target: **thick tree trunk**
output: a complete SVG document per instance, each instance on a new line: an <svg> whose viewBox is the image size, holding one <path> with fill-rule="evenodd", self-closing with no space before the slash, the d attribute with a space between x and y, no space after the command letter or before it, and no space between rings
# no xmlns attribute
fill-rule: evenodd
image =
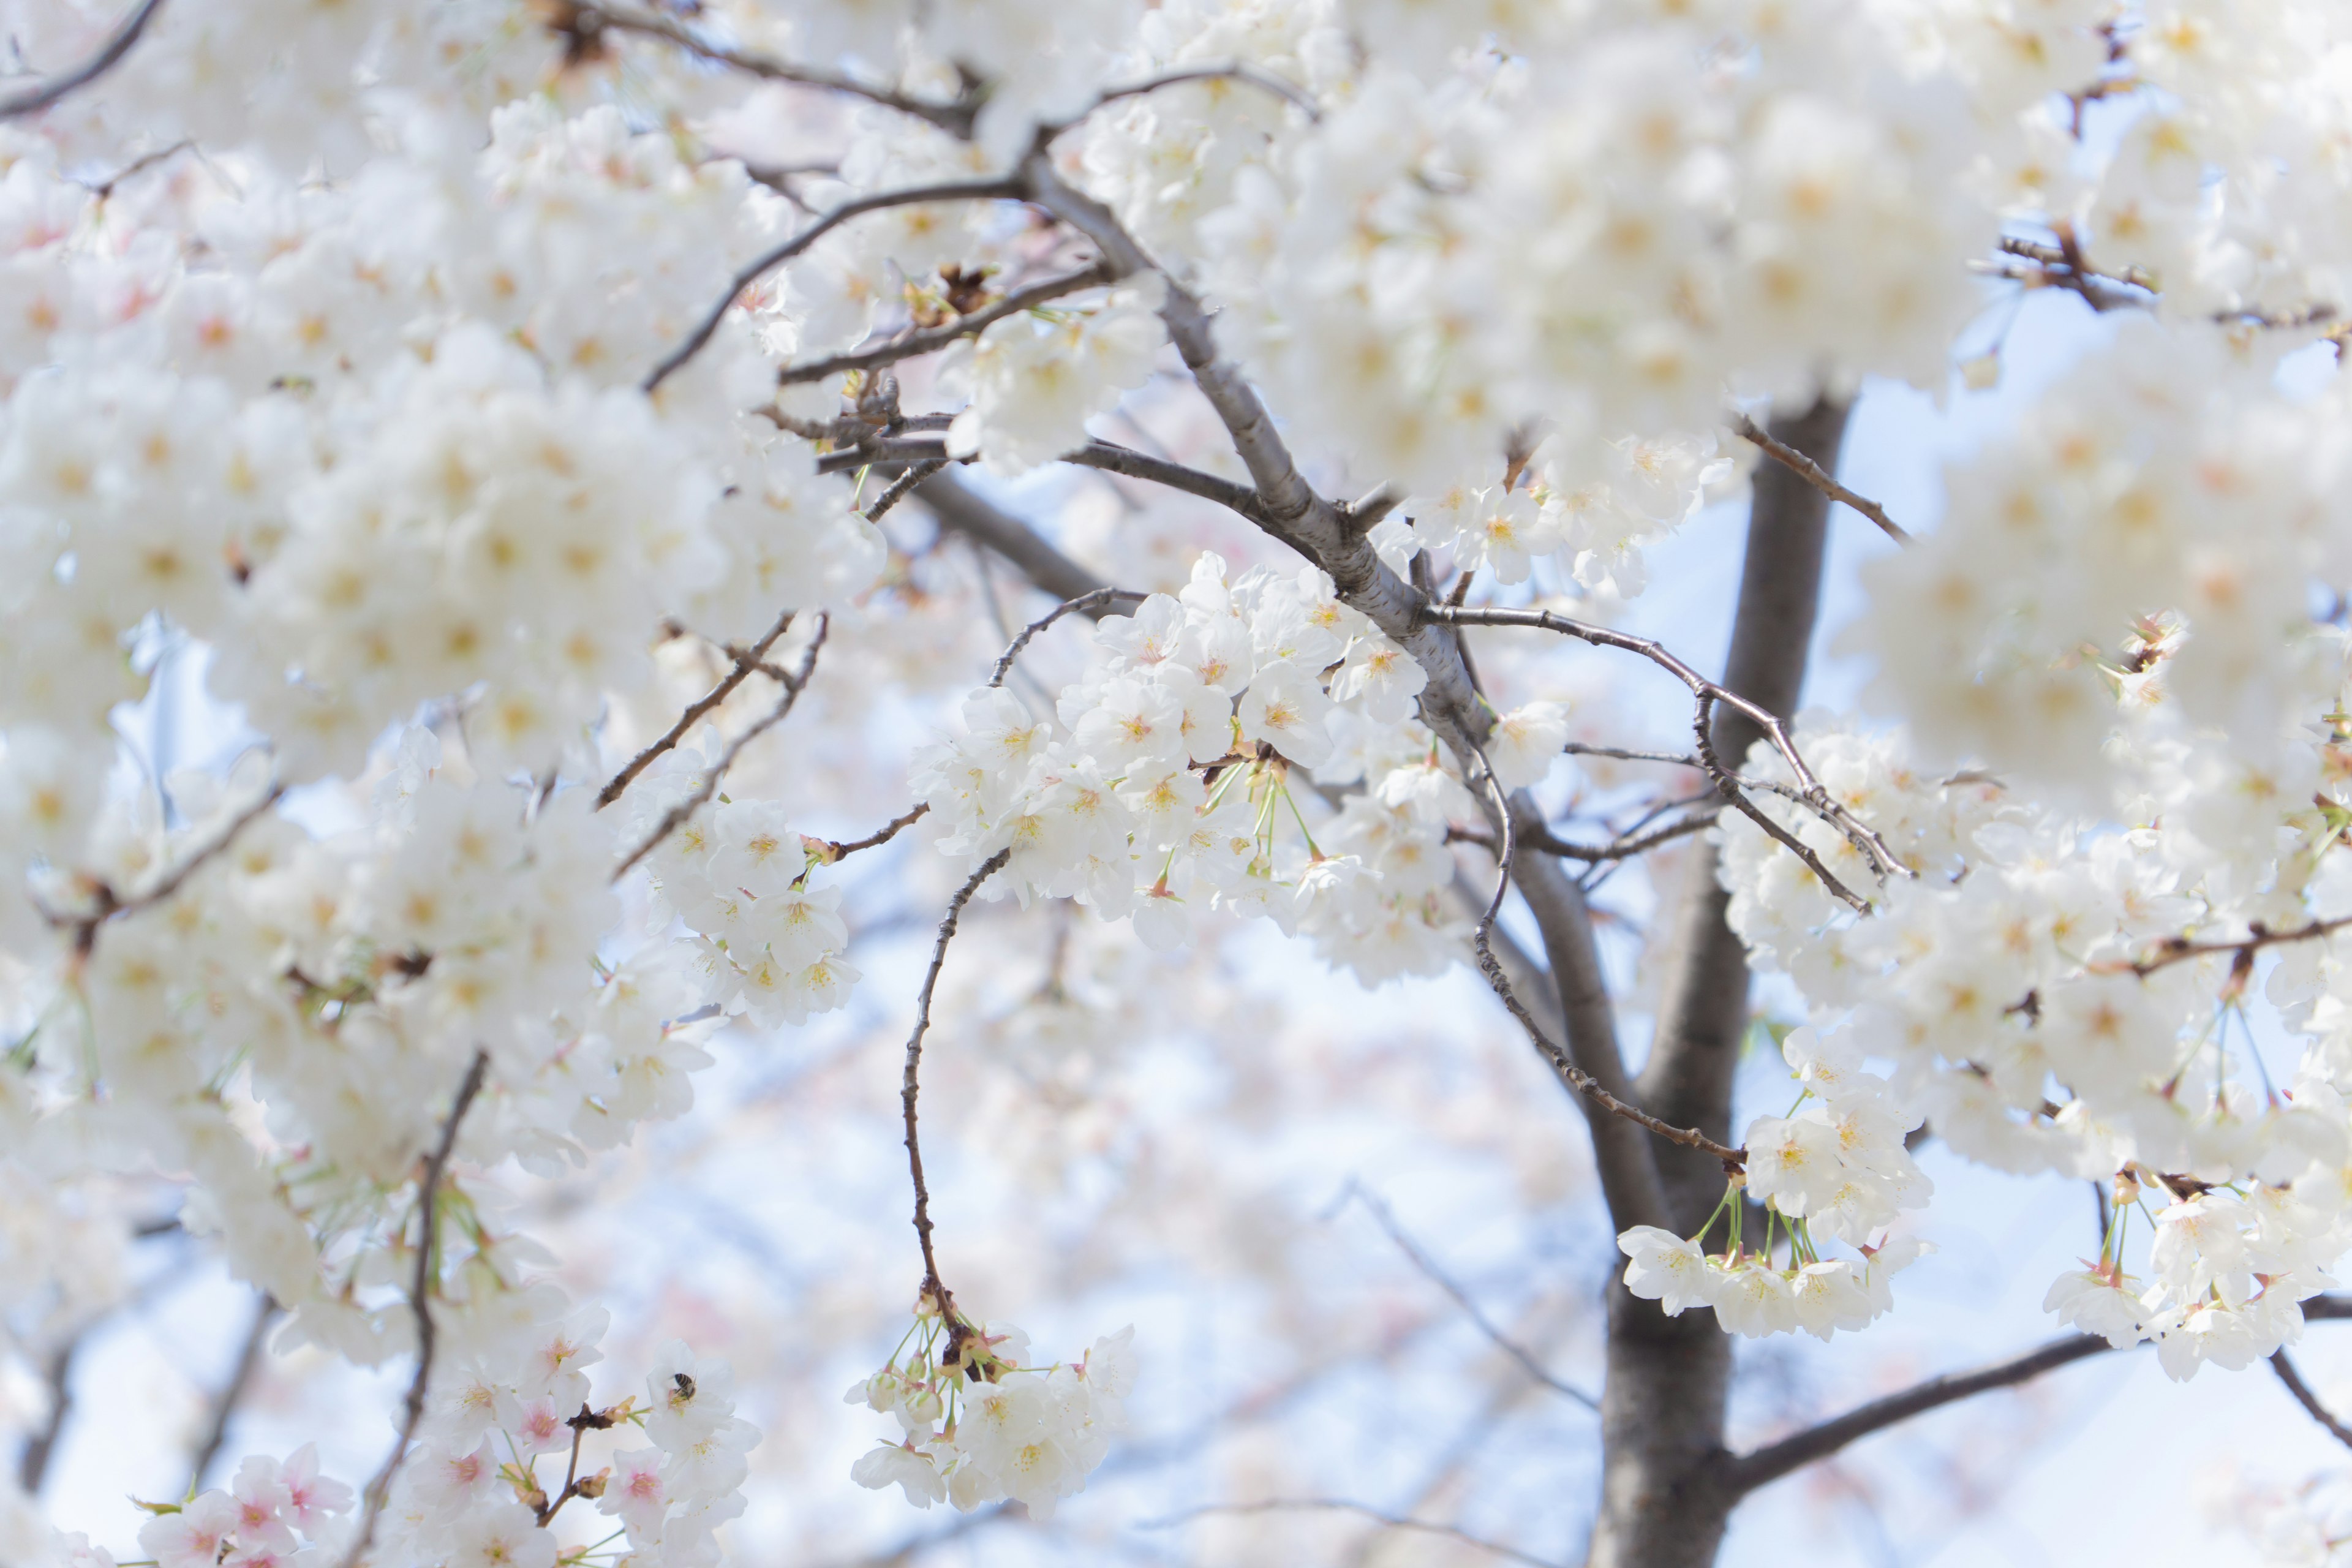
<svg viewBox="0 0 2352 1568"><path fill-rule="evenodd" d="M1698 1568L1714 1562L1736 1494L1725 1473L1724 1419L1731 1363L1730 1343L1707 1311L1671 1319L1612 1284L1602 1417L1603 1481L1588 1568ZM1727 898L1718 884L1713 856L1696 857L1675 910L1669 963L1651 1058L1635 1086L1640 1104L1657 1116L1733 1143L1731 1091L1748 1018L1748 976L1744 951L1726 922ZM1724 684L1785 717L1796 709L1817 614L1828 500L1781 466L1766 460L1756 475L1743 576ZM1659 1144L1654 1151L1675 1226L1687 1233L1704 1220L1722 1194L1720 1164L1702 1152ZM1848 409L1826 399L1803 414L1773 420L1770 433L1834 473ZM1749 720L1726 711L1717 717L1713 739L1727 763L1736 768L1759 733Z"/></svg>

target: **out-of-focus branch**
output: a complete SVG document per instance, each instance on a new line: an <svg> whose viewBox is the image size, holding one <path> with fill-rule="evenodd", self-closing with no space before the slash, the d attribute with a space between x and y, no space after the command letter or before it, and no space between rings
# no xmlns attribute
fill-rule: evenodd
<svg viewBox="0 0 2352 1568"><path fill-rule="evenodd" d="M2098 1335L2076 1333L1973 1372L1937 1376L1730 1460L1722 1473L1734 1499L1827 1457L1856 1440L1921 1414L1981 1393L2021 1384L2056 1368L2110 1350L2109 1342Z"/></svg>
<svg viewBox="0 0 2352 1568"><path fill-rule="evenodd" d="M1454 1302L1480 1332L1520 1367L1533 1381L1597 1413L1598 1402L1589 1394L1555 1377L1528 1351L1504 1333L1486 1315L1463 1288L1442 1270L1400 1226L1386 1203L1351 1178L1343 1195L1363 1205L1400 1252Z"/></svg>
<svg viewBox="0 0 2352 1568"><path fill-rule="evenodd" d="M1141 1522L1137 1528L1150 1529L1169 1528L1213 1515L1246 1515L1282 1511L1337 1511L1356 1514L1388 1528L1440 1535L1532 1568L1560 1568L1557 1564L1505 1543L1477 1536L1449 1524L1391 1514L1362 1503L1346 1500L1326 1498L1267 1499L1252 1502L1203 1505L1180 1513Z"/></svg>
<svg viewBox="0 0 2352 1568"><path fill-rule="evenodd" d="M604 32L631 33L664 40L697 57L763 79L809 87L861 98L924 121L960 139L970 140L981 100L974 92L949 103L919 98L832 71L785 62L756 52L734 48L702 38L671 17L624 9L589 0L555 0L552 29L572 40L574 54L592 50Z"/></svg>
<svg viewBox="0 0 2352 1568"><path fill-rule="evenodd" d="M190 1496L204 1488L205 1482L226 1441L238 1406L249 1390L264 1358L268 1334L282 1309L268 1292L261 1292L257 1300L253 1319L229 1376L215 1396L206 1433L192 1458L187 1491Z"/></svg>
<svg viewBox="0 0 2352 1568"><path fill-rule="evenodd" d="M28 1435L18 1458L17 1486L26 1496L37 1496L43 1486L50 1461L74 1406L70 1379L80 1337L78 1331L55 1347L42 1366L42 1380L48 1395L48 1410L41 1427Z"/></svg>
<svg viewBox="0 0 2352 1568"><path fill-rule="evenodd" d="M933 474L917 486L916 496L930 511L942 528L962 534L1007 561L1042 592L1066 601L1080 597L1106 585L1024 522L988 502L951 470Z"/></svg>
<svg viewBox="0 0 2352 1568"><path fill-rule="evenodd" d="M247 826L270 810L283 795L283 785L273 784L265 794L229 820L215 836L188 854L147 886L131 893L119 893L110 883L92 878L83 881L90 901L83 910L68 911L41 908L43 916L49 925L70 931L75 954L85 959L94 947L99 930L109 921L147 909L168 900L202 867L230 848Z"/></svg>
<svg viewBox="0 0 2352 1568"><path fill-rule="evenodd" d="M2313 1418L2341 1443L2352 1447L2352 1429L2332 1414L2305 1381L2285 1351L2282 1349L2269 1358L2273 1370L2290 1393Z"/></svg>
<svg viewBox="0 0 2352 1568"><path fill-rule="evenodd" d="M78 67L0 100L0 119L15 118L42 111L112 68L133 47L161 8L163 0L142 0L98 50Z"/></svg>
<svg viewBox="0 0 2352 1568"><path fill-rule="evenodd" d="M394 1446L366 1489L360 1529L341 1568L355 1568L367 1557L394 1480L409 1451L422 1418L436 1355L437 1329L431 1309L438 1252L436 1206L440 1187L464 1119L484 1084L488 1065L488 1050L477 1050L455 1097L436 1143L425 1161L416 1205L418 1224L417 1255L408 1294L418 1343L416 1365L404 1404L403 1417Z"/></svg>

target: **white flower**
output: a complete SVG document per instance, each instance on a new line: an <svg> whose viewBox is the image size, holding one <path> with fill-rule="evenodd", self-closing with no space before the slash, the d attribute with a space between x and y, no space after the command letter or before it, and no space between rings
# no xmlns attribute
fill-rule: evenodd
<svg viewBox="0 0 2352 1568"><path fill-rule="evenodd" d="M1667 1316L1678 1316L1691 1306L1713 1306L1725 1277L1707 1261L1697 1244L1657 1226L1635 1226L1620 1235L1617 1245L1630 1258L1622 1279L1628 1290L1638 1298L1657 1300Z"/></svg>
<svg viewBox="0 0 2352 1568"><path fill-rule="evenodd" d="M1242 736L1247 742L1270 743L1278 752L1301 767L1315 768L1329 758L1334 746L1326 721L1333 705L1315 678L1286 660L1277 660L1257 669L1237 710Z"/></svg>

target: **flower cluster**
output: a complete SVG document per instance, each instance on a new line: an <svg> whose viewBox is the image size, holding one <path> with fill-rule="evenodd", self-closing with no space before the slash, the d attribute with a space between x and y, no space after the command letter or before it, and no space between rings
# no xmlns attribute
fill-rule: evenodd
<svg viewBox="0 0 2352 1568"><path fill-rule="evenodd" d="M850 1473L860 1485L877 1490L897 1484L918 1508L945 1500L965 1512L1007 1497L1023 1503L1033 1518L1048 1519L1060 1500L1079 1491L1126 1422L1123 1400L1134 1383L1133 1329L1098 1339L1078 1362L1024 1367L1029 1341L1019 1330L941 1315L928 1295L902 1344L880 1371L849 1389L845 1400L896 1417L904 1434L897 1444L885 1441L856 1462Z"/></svg>
<svg viewBox="0 0 2352 1568"><path fill-rule="evenodd" d="M579 1560L580 1547L561 1546L556 1521L574 1498L589 1500L627 1534L627 1559L655 1568L707 1568L721 1559L713 1530L742 1511L748 1453L759 1433L733 1414L731 1373L724 1363L698 1360L681 1343L672 1342L655 1355L643 1398L601 1406L593 1404L587 1368L599 1363L607 1312L569 1310L561 1294L543 1283L501 1299L497 1312L468 1318L469 1341L436 1385L415 1450L404 1462L384 1516L386 1559L425 1568L489 1563L537 1568Z"/></svg>
<svg viewBox="0 0 2352 1568"><path fill-rule="evenodd" d="M320 1474L314 1447L306 1445L280 1462L260 1455L245 1458L228 1490L205 1490L180 1504L144 1504L156 1516L140 1530L139 1543L159 1568L277 1568L296 1560L305 1546L332 1542L354 1499L351 1487Z"/></svg>
<svg viewBox="0 0 2352 1568"><path fill-rule="evenodd" d="M1747 1130L1745 1171L1728 1184L1722 1203L1696 1237L1686 1239L1655 1226L1635 1226L1620 1236L1626 1289L1676 1316L1692 1306L1710 1307L1726 1331L1751 1336L1802 1330L1826 1341L1838 1330L1856 1331L1892 1308L1890 1279L1927 1248L1916 1237L1888 1235L1901 1211L1924 1205L1932 1188L1904 1146L1905 1135L1919 1119L1897 1112L1888 1082L1868 1071L1849 1041L1819 1039L1811 1029L1798 1029L1781 1041L1782 1053L1802 1085L1799 1103L1787 1117L1757 1118ZM1743 1245L1749 1203L1761 1205L1767 1229L1753 1253ZM1707 1255L1702 1245L1718 1219L1727 1223L1727 1245L1722 1254ZM1860 1259L1822 1256L1820 1238L1843 1241L1859 1250ZM1775 1230L1786 1232L1787 1263L1776 1262Z"/></svg>
<svg viewBox="0 0 2352 1568"><path fill-rule="evenodd" d="M1132 914L1144 942L1169 948L1189 941L1195 913L1224 906L1266 915L1371 980L1449 965L1455 923L1438 900L1453 864L1444 847L1446 816L1464 797L1426 731L1410 717L1425 672L1359 613L1338 602L1328 578L1312 567L1291 576L1255 568L1228 582L1224 562L1208 554L1179 595L1153 595L1131 616L1105 618L1095 634L1098 668L1058 695L1059 732L1007 689L990 687L966 700L964 736L919 755L917 787L950 828L940 847L975 865L1009 849L1003 885L1019 898L1072 896L1106 920ZM1323 783L1366 782L1318 829L1290 780L1294 768Z"/></svg>

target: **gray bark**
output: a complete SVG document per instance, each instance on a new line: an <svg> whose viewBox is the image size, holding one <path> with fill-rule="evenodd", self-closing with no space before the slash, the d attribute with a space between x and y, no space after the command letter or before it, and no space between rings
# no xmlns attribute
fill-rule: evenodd
<svg viewBox="0 0 2352 1568"><path fill-rule="evenodd" d="M1724 1425L1732 1348L1708 1311L1689 1311L1675 1320L1612 1283L1602 1416L1604 1457L1601 1501L1588 1558L1589 1568L1702 1568L1714 1561L1738 1490L1727 1468ZM1652 1055L1636 1084L1636 1100L1649 1112L1732 1143L1730 1094L1748 1018L1748 975L1744 949L1726 922L1727 901L1712 855L1695 858L1674 915L1668 968ZM1829 501L1787 469L1768 461L1756 475L1740 593L1724 684L1784 717L1795 711L1816 616ZM1723 1169L1706 1154L1658 1142L1652 1150L1676 1229L1687 1234L1704 1220L1722 1194ZM1847 414L1845 405L1825 401L1801 415L1773 420L1771 433L1834 473ZM1734 767L1759 734L1750 720L1722 711L1713 731L1720 754Z"/></svg>

